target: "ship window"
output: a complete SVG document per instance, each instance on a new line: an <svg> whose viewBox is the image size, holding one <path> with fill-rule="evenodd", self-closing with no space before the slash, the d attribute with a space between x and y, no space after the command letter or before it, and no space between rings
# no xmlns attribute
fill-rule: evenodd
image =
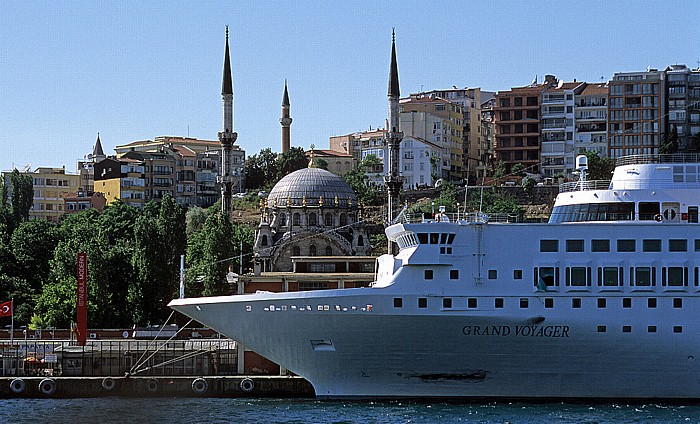
<svg viewBox="0 0 700 424"><path fill-rule="evenodd" d="M545 308L553 308L554 299L552 298L545 298L545 300L544 304Z"/></svg>
<svg viewBox="0 0 700 424"><path fill-rule="evenodd" d="M660 206L658 202L639 202L639 220L653 220L660 212Z"/></svg>
<svg viewBox="0 0 700 424"><path fill-rule="evenodd" d="M558 252L559 248L558 249L558 244L559 240L540 240L540 252Z"/></svg>
<svg viewBox="0 0 700 424"><path fill-rule="evenodd" d="M602 333L606 332L606 326L598 326L597 328L597 332Z"/></svg>
<svg viewBox="0 0 700 424"><path fill-rule="evenodd" d="M477 299L475 298L469 298L468 301L468 305L467 303L468 308L477 308Z"/></svg>
<svg viewBox="0 0 700 424"><path fill-rule="evenodd" d="M673 332L676 333L682 333L682 326L674 326L673 328Z"/></svg>
<svg viewBox="0 0 700 424"><path fill-rule="evenodd" d="M631 308L632 300L631 298L623 298L623 303L622 301L623 308Z"/></svg>
<svg viewBox="0 0 700 424"><path fill-rule="evenodd" d="M488 279L497 279L497 270L488 270Z"/></svg>
<svg viewBox="0 0 700 424"><path fill-rule="evenodd" d="M591 248L592 252L609 252L610 250L610 240L604 239L593 239L595 240L591 240Z"/></svg>
<svg viewBox="0 0 700 424"><path fill-rule="evenodd" d="M425 270L424 273L424 279L428 280L432 280L433 278L433 270Z"/></svg>
<svg viewBox="0 0 700 424"><path fill-rule="evenodd" d="M569 252L583 252L584 250L584 240L566 240L566 251Z"/></svg>
<svg viewBox="0 0 700 424"><path fill-rule="evenodd" d="M430 233L429 238L430 236L430 244L438 244L439 238L439 233Z"/></svg>
<svg viewBox="0 0 700 424"><path fill-rule="evenodd" d="M694 243L695 247L695 249L693 249L697 252L700 251L700 239L695 239Z"/></svg>
<svg viewBox="0 0 700 424"><path fill-rule="evenodd" d="M428 234L429 233L419 233L417 234L420 244L428 244L428 239L429 241Z"/></svg>
<svg viewBox="0 0 700 424"><path fill-rule="evenodd" d="M621 240L617 240L617 251L620 252L635 252L636 250L636 241L633 239L619 239Z"/></svg>
<svg viewBox="0 0 700 424"><path fill-rule="evenodd" d="M395 298L393 299L394 307L399 308L403 307L402 306L402 298Z"/></svg>
<svg viewBox="0 0 700 424"><path fill-rule="evenodd" d="M421 308L427 308L427 298L418 298L418 307Z"/></svg>
<svg viewBox="0 0 700 424"><path fill-rule="evenodd" d="M697 206L691 206L693 207L688 207L688 222L691 223L698 223L698 215L699 215Z"/></svg>
<svg viewBox="0 0 700 424"><path fill-rule="evenodd" d="M622 329L623 333L630 333L631 331L631 326L623 326Z"/></svg>
<svg viewBox="0 0 700 424"><path fill-rule="evenodd" d="M495 302L494 304L495 308L503 308L504 306L504 299L502 298L495 298Z"/></svg>
<svg viewBox="0 0 700 424"><path fill-rule="evenodd" d="M440 236L440 244L447 244L447 233L441 233Z"/></svg>
<svg viewBox="0 0 700 424"><path fill-rule="evenodd" d="M648 326L648 332L651 333L656 333L657 329L656 326Z"/></svg>
<svg viewBox="0 0 700 424"><path fill-rule="evenodd" d="M605 308L606 306L606 298L598 298L597 300L597 304L598 308Z"/></svg>
<svg viewBox="0 0 700 424"><path fill-rule="evenodd" d="M529 302L527 298L521 298L520 301L520 308L528 308L529 306Z"/></svg>
<svg viewBox="0 0 700 424"><path fill-rule="evenodd" d="M572 308L581 308L581 298L573 298L572 301Z"/></svg>
<svg viewBox="0 0 700 424"><path fill-rule="evenodd" d="M514 270L514 273L513 278L516 279L522 279L522 270Z"/></svg>
<svg viewBox="0 0 700 424"><path fill-rule="evenodd" d="M661 250L661 240L657 239L644 239L642 242L643 251L646 252L660 252Z"/></svg>
<svg viewBox="0 0 700 424"><path fill-rule="evenodd" d="M651 286L655 286L655 274L652 267L635 267L634 270L633 278L632 285L637 286L647 287Z"/></svg>
<svg viewBox="0 0 700 424"><path fill-rule="evenodd" d="M669 242L669 252L683 252L687 251L687 240L685 239L670 239Z"/></svg>
<svg viewBox="0 0 700 424"><path fill-rule="evenodd" d="M614 287L622 285L623 277L622 279L623 268L613 267L598 267L598 286L610 287Z"/></svg>
<svg viewBox="0 0 700 424"><path fill-rule="evenodd" d="M459 278L459 270L450 270L450 279L451 279L455 280Z"/></svg>
<svg viewBox="0 0 700 424"><path fill-rule="evenodd" d="M538 289L543 290L547 287L555 286L555 283L558 283L558 279L555 273L555 267L540 267L534 269L534 275L535 277L534 284Z"/></svg>
<svg viewBox="0 0 700 424"><path fill-rule="evenodd" d="M657 304L657 299L655 298L648 298L648 308L656 308Z"/></svg>
<svg viewBox="0 0 700 424"><path fill-rule="evenodd" d="M682 308L682 298L674 298L673 301L673 307L676 308Z"/></svg>
<svg viewBox="0 0 700 424"><path fill-rule="evenodd" d="M443 298L443 308L452 308L452 298Z"/></svg>
<svg viewBox="0 0 700 424"><path fill-rule="evenodd" d="M662 268L662 285L665 285L677 287L687 285L687 268L681 267L670 267L666 268Z"/></svg>
<svg viewBox="0 0 700 424"><path fill-rule="evenodd" d="M450 233L449 235L448 233L448 239L447 243L450 244L452 244L454 240L455 236L455 234L454 233Z"/></svg>
<svg viewBox="0 0 700 424"><path fill-rule="evenodd" d="M580 287L584 287L590 285L590 268L584 267L566 267L566 285L569 286Z"/></svg>

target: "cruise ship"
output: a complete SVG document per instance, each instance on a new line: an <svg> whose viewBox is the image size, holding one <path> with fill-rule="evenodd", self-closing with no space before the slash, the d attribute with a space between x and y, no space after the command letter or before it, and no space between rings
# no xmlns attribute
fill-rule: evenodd
<svg viewBox="0 0 700 424"><path fill-rule="evenodd" d="M384 231L397 246L397 253L377 258L376 280L370 287L283 293L259 292L254 294L172 300L170 307L212 328L308 380L319 398L518 398L539 399L604 398L627 399L684 399L700 397L700 229L697 216L700 205L700 158L693 154L621 156L610 181L580 181L562 184L548 223L497 222L482 213L423 217L404 216ZM576 158L579 170L585 175L586 163L585 156Z"/></svg>

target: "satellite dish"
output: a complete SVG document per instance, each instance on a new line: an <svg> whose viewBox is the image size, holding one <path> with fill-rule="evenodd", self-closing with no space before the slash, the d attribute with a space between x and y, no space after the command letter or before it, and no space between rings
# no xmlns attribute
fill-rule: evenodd
<svg viewBox="0 0 700 424"><path fill-rule="evenodd" d="M31 167L31 164L28 164L23 167L22 172L26 173L27 171L28 173Z"/></svg>

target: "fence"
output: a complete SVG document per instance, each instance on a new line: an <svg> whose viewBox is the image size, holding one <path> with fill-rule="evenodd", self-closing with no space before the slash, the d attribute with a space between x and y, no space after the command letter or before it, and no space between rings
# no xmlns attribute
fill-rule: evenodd
<svg viewBox="0 0 700 424"><path fill-rule="evenodd" d="M91 340L84 346L76 345L74 341L62 340L16 340L12 343L8 342L0 342L1 376L122 376L128 373L140 375L169 375L196 376L234 375L237 370L237 354L236 343L228 338L215 340L175 340L171 341L125 340Z"/></svg>

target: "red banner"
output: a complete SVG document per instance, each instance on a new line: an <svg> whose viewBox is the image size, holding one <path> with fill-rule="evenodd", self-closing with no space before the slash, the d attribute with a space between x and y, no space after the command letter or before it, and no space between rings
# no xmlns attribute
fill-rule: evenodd
<svg viewBox="0 0 700 424"><path fill-rule="evenodd" d="M79 344L84 346L86 344L87 334L87 253L78 253L77 272L77 339Z"/></svg>
<svg viewBox="0 0 700 424"><path fill-rule="evenodd" d="M12 310L12 301L5 301L7 302L0 303L0 317L12 316L13 311Z"/></svg>

